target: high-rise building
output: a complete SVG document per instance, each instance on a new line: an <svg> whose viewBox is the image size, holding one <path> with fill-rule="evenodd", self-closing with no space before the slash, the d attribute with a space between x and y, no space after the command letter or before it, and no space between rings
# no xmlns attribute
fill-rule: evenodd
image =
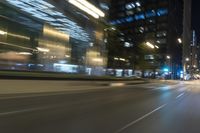
<svg viewBox="0 0 200 133"><path fill-rule="evenodd" d="M184 0L184 12L183 27L184 25L183 32L183 56L182 61L183 59L182 63L183 61L183 69L185 74L189 73L189 71L187 71L187 68L189 64L188 64L191 60L190 56L191 52L192 35L191 22L191 9L192 1L188 0Z"/></svg>
<svg viewBox="0 0 200 133"><path fill-rule="evenodd" d="M0 5L0 70L41 71L59 72L101 75L105 73L105 69L107 62L106 52L107 53L104 41L104 23L108 7L105 0L105 2L98 0L1 0Z"/></svg>
<svg viewBox="0 0 200 133"><path fill-rule="evenodd" d="M118 28L122 33L120 36L121 41L121 45L123 45L125 53L128 55L127 58L131 56L132 63L129 64L134 66L129 67L136 69L149 72L148 75L152 73L164 73L169 75L173 78L177 78L178 73L182 66L182 59L181 55L182 51L182 46L178 43L182 43L183 17L183 0L122 0L118 1L114 0L111 0L110 19L110 23ZM122 54L122 49L118 50L118 55Z"/></svg>
<svg viewBox="0 0 200 133"><path fill-rule="evenodd" d="M197 72L197 71L199 68L199 47L197 43L196 31L195 33L194 29L191 34L191 37L192 39L188 50L190 54L188 57L188 60L186 57L186 63L187 61L186 65L186 69L187 73L190 73L192 75Z"/></svg>

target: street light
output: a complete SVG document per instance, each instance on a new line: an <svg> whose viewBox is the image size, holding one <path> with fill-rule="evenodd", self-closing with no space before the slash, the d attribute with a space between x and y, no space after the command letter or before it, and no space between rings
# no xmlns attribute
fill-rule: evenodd
<svg viewBox="0 0 200 133"><path fill-rule="evenodd" d="M191 59L188 58L186 58L185 61L187 62Z"/></svg>
<svg viewBox="0 0 200 133"><path fill-rule="evenodd" d="M171 57L169 55L165 57L167 57L167 59L171 59Z"/></svg>
<svg viewBox="0 0 200 133"><path fill-rule="evenodd" d="M180 38L177 39L179 43L180 45L182 43L182 39Z"/></svg>

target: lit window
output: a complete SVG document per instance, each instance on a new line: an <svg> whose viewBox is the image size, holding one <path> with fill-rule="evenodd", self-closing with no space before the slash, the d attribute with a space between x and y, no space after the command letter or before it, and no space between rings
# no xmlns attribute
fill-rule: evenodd
<svg viewBox="0 0 200 133"><path fill-rule="evenodd" d="M111 21L110 24L112 25L116 25L118 23L115 21Z"/></svg>
<svg viewBox="0 0 200 133"><path fill-rule="evenodd" d="M159 37L163 37L167 36L167 31L160 31L158 32L157 32L156 36Z"/></svg>
<svg viewBox="0 0 200 133"><path fill-rule="evenodd" d="M125 23L126 21L126 19L122 18L120 20L121 23Z"/></svg>
<svg viewBox="0 0 200 133"><path fill-rule="evenodd" d="M142 9L138 7L136 10L139 12L143 11L142 10Z"/></svg>
<svg viewBox="0 0 200 133"><path fill-rule="evenodd" d="M167 43L167 39L158 39L156 42L160 44L166 44Z"/></svg>
<svg viewBox="0 0 200 133"><path fill-rule="evenodd" d="M154 17L156 16L156 12L153 10L149 10L145 13L147 18Z"/></svg>
<svg viewBox="0 0 200 133"><path fill-rule="evenodd" d="M123 46L128 48L133 46L134 45L128 42L126 42L123 44L125 45Z"/></svg>
<svg viewBox="0 0 200 133"><path fill-rule="evenodd" d="M141 6L140 2L136 2L135 4L139 7L140 6Z"/></svg>
<svg viewBox="0 0 200 133"><path fill-rule="evenodd" d="M155 59L154 55L145 55L145 60L154 60Z"/></svg>
<svg viewBox="0 0 200 133"><path fill-rule="evenodd" d="M168 9L165 8L161 8L157 10L157 15L159 16L163 16L168 14Z"/></svg>
<svg viewBox="0 0 200 133"><path fill-rule="evenodd" d="M144 33L144 27L140 27L139 30L140 33Z"/></svg>
<svg viewBox="0 0 200 133"><path fill-rule="evenodd" d="M121 24L122 22L120 20L116 20L117 24Z"/></svg>
<svg viewBox="0 0 200 133"><path fill-rule="evenodd" d="M108 4L104 3L100 3L100 7L105 10L109 10L109 8Z"/></svg>
<svg viewBox="0 0 200 133"><path fill-rule="evenodd" d="M126 14L129 15L133 15L134 13L134 12L130 10L131 11L126 11Z"/></svg>
<svg viewBox="0 0 200 133"><path fill-rule="evenodd" d="M135 19L138 20L145 19L145 18L144 14L137 14L136 16L135 14Z"/></svg>
<svg viewBox="0 0 200 133"><path fill-rule="evenodd" d="M131 3L126 4L126 7L125 5L126 9L128 9L129 10L135 8L135 4L133 2Z"/></svg>
<svg viewBox="0 0 200 133"><path fill-rule="evenodd" d="M120 41L124 41L126 40L122 37L121 36Z"/></svg>
<svg viewBox="0 0 200 133"><path fill-rule="evenodd" d="M127 17L126 20L128 22L133 22L134 20L134 18L132 17Z"/></svg>

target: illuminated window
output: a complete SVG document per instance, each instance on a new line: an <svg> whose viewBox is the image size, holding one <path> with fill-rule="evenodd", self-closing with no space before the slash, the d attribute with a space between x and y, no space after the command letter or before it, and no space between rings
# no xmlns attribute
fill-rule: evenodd
<svg viewBox="0 0 200 133"><path fill-rule="evenodd" d="M167 31L159 31L161 32L157 32L156 36L159 37L163 37L167 36Z"/></svg>
<svg viewBox="0 0 200 133"><path fill-rule="evenodd" d="M148 10L145 14L147 18L154 17L156 16L156 12L153 10Z"/></svg>
<svg viewBox="0 0 200 133"><path fill-rule="evenodd" d="M166 44L167 43L167 39L163 38L165 39L157 39L156 43L157 42L159 44Z"/></svg>
<svg viewBox="0 0 200 133"><path fill-rule="evenodd" d="M139 30L140 33L144 33L144 29L145 31L144 27L140 27Z"/></svg>
<svg viewBox="0 0 200 133"><path fill-rule="evenodd" d="M136 4L135 2L136 6L140 7L141 6L140 2L136 2Z"/></svg>
<svg viewBox="0 0 200 133"><path fill-rule="evenodd" d="M135 32L138 33L144 33L145 28L143 27L137 27L136 29L135 27Z"/></svg>
<svg viewBox="0 0 200 133"><path fill-rule="evenodd" d="M126 19L122 18L120 20L121 23L125 23L126 21Z"/></svg>
<svg viewBox="0 0 200 133"><path fill-rule="evenodd" d="M135 8L136 7L134 3L132 2L127 4L126 3L126 7L125 5L126 9L128 9L129 10Z"/></svg>
<svg viewBox="0 0 200 133"><path fill-rule="evenodd" d="M115 21L118 23L116 24L120 24L123 23L119 20Z"/></svg>
<svg viewBox="0 0 200 133"><path fill-rule="evenodd" d="M133 22L134 20L134 18L132 17L127 17L126 20L128 22Z"/></svg>
<svg viewBox="0 0 200 133"><path fill-rule="evenodd" d="M139 7L135 9L138 11L136 12L141 12L143 10Z"/></svg>
<svg viewBox="0 0 200 133"><path fill-rule="evenodd" d="M109 8L108 4L104 3L100 3L100 7L105 10L109 10Z"/></svg>
<svg viewBox="0 0 200 133"><path fill-rule="evenodd" d="M125 45L123 46L128 48L133 46L134 45L128 42L126 42L123 44Z"/></svg>
<svg viewBox="0 0 200 133"><path fill-rule="evenodd" d="M134 13L131 9L130 11L126 11L126 14L129 15L133 15Z"/></svg>
<svg viewBox="0 0 200 133"><path fill-rule="evenodd" d="M141 20L146 18L145 17L144 14L137 14L136 16L135 14L135 19L137 20Z"/></svg>
<svg viewBox="0 0 200 133"><path fill-rule="evenodd" d="M111 26L112 25L116 25L118 23L115 21L110 21Z"/></svg>
<svg viewBox="0 0 200 133"><path fill-rule="evenodd" d="M154 58L155 60L154 55L145 55L145 60L154 60Z"/></svg>
<svg viewBox="0 0 200 133"><path fill-rule="evenodd" d="M168 9L165 8L161 8L157 10L157 15L159 16L163 16L168 14Z"/></svg>

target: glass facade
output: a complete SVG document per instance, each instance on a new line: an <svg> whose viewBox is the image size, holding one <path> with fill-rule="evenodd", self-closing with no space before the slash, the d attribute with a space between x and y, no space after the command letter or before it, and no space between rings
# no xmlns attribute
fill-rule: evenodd
<svg viewBox="0 0 200 133"><path fill-rule="evenodd" d="M50 1L50 2L42 0L2 0L0 3L0 70L9 70L32 71L38 71L61 72L92 75L103 75L107 62L105 45L103 41L104 33L104 25L101 21L101 19L96 19L72 5L67 1L58 0L54 2Z"/></svg>

